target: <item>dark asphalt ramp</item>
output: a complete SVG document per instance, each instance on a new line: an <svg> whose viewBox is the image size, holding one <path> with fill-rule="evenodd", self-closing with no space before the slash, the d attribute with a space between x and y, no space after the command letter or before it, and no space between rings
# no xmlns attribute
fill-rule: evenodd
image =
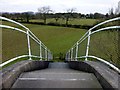
<svg viewBox="0 0 120 90"><path fill-rule="evenodd" d="M22 73L15 83L14 84L12 88L102 88L101 86L94 75L95 74L83 72L75 70L69 69L68 64L66 63L50 63L49 68L41 70L40 70L29 72Z"/></svg>

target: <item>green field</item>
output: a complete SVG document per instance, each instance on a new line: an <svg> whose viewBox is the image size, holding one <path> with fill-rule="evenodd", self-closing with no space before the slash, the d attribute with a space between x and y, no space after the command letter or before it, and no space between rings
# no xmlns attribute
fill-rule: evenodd
<svg viewBox="0 0 120 90"><path fill-rule="evenodd" d="M120 61L118 57L119 57L119 53L118 40L119 40L118 37L119 39L118 35L118 31L116 30L113 31L109 30L107 31L103 31L96 33L92 35L91 36L90 42L89 55L96 56L105 60L110 61L108 62L113 63L120 67ZM87 39L84 41L79 45L79 49L78 56L84 56L86 55Z"/></svg>
<svg viewBox="0 0 120 90"><path fill-rule="evenodd" d="M77 18L79 19L74 18L70 18L69 22L67 23L74 25L94 25L95 23L99 21L100 20L94 19L81 19ZM65 24L66 22L66 20L64 19L58 19L57 23L61 24ZM54 18L50 19L47 19L47 23L56 23L56 22ZM35 20L37 19L32 19L34 20L30 20L30 22L45 22L41 19L37 20L39 19Z"/></svg>
<svg viewBox="0 0 120 90"><path fill-rule="evenodd" d="M26 24L25 24L23 24L27 27L45 44L51 51L53 53L54 57L60 57L60 53L64 55L71 47L87 30L83 29L70 28L66 27L49 26L45 25ZM90 49L89 55L94 55L115 63L115 64L120 65L120 61L118 59L118 38L117 33L119 32L113 31L102 31L104 32L97 33L91 36ZM3 29L2 35L3 39L1 40L3 40L2 44L3 48L2 50L3 62L7 60L17 56L19 55L28 54L27 43L26 35L17 31L11 30ZM39 47L36 43L31 40L31 44L32 54L37 55L39 55ZM85 55L86 47L86 43L87 42L83 43L79 46L79 56L84 55ZM5 23L9 25L15 26L14 25L9 23L3 22L3 24ZM16 27L20 27L18 26L16 26Z"/></svg>
<svg viewBox="0 0 120 90"><path fill-rule="evenodd" d="M59 54L60 52L65 54L68 49L86 32L86 30L80 29L69 28L63 27L50 26L46 26L34 25L35 26L31 25L26 26L31 29L30 30L34 33L35 33L35 35L39 38L40 38L41 41L52 51L55 56Z"/></svg>
<svg viewBox="0 0 120 90"><path fill-rule="evenodd" d="M25 24L23 24L27 27L44 43L52 52L55 57L59 57L59 55L60 53L65 54L70 47L87 31L82 29L78 29L63 27L47 26L41 25L43 26L39 25ZM9 30L5 29L5 31L3 28L3 61L7 60L14 57L18 55L27 54L28 50L27 52L27 43L26 36L24 34L17 31ZM34 53L38 55L39 55L39 50L37 50L35 49L40 47L36 44L36 46L31 46L32 50L36 50L37 51L32 53L34 54Z"/></svg>

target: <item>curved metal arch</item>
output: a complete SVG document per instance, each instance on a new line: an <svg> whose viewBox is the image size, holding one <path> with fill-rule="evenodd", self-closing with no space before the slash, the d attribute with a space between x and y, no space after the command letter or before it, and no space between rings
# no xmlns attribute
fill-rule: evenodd
<svg viewBox="0 0 120 90"><path fill-rule="evenodd" d="M88 30L77 42L80 42L89 32L90 31L96 28L97 28L97 27L110 22L120 20L120 17L116 17L118 18L112 18L114 19L107 20L96 25ZM73 47L78 43L76 43L71 47Z"/></svg>
<svg viewBox="0 0 120 90"><path fill-rule="evenodd" d="M10 19L3 17L0 16L1 21L2 20L5 20L13 23L19 25L30 32L40 43L41 41L29 30L30 29L20 23ZM45 45L44 44L44 46L45 46Z"/></svg>
<svg viewBox="0 0 120 90"><path fill-rule="evenodd" d="M92 28L91 27L88 31L89 33L88 34L88 38L86 50L86 56L88 56L90 43L91 38L90 40L91 36L90 38L93 28L94 29L97 27L110 22L120 20L120 17L116 17L118 18L112 18L114 19L107 20L96 25ZM87 61L87 57L85 60Z"/></svg>
<svg viewBox="0 0 120 90"><path fill-rule="evenodd" d="M29 55L23 55L16 57L9 60L1 64L0 63L0 68L1 68L6 65L10 63L11 62L16 61L14 60L26 57L29 57Z"/></svg>
<svg viewBox="0 0 120 90"><path fill-rule="evenodd" d="M17 31L27 34L26 32L18 28L13 27L5 25L0 25L0 27L8 29L16 30Z"/></svg>
<svg viewBox="0 0 120 90"><path fill-rule="evenodd" d="M119 73L120 73L120 69L115 66L112 64L108 62L108 61L98 57L89 55L90 56L85 56L77 57L78 59L83 58L87 58L85 57L89 58L93 58L98 60L99 61L104 63L112 68Z"/></svg>
<svg viewBox="0 0 120 90"><path fill-rule="evenodd" d="M115 21L120 20L120 17L118 17L116 18L110 19L100 23L89 29L88 31L90 31L98 27L99 26L100 26L107 23Z"/></svg>
<svg viewBox="0 0 120 90"><path fill-rule="evenodd" d="M18 56L7 61L1 64L0 63L0 67L2 67L9 63L14 61L20 58L27 57L31 58L30 59L30 61L32 57L37 58L39 58L41 61L41 59L50 60L52 59L52 54L48 48L33 34L27 27L13 20L3 17L0 16L0 19L3 20L10 22L11 22L20 26L24 28L26 30L24 30L14 27L6 25L0 25L0 27L9 29L18 31L23 33L27 35L28 44L28 48L29 54L28 55L24 55ZM30 38L34 40L40 47L40 56L36 56L31 54L31 50L30 47L31 49L30 44ZM47 56L43 57L42 57L41 53L42 55L41 47L43 47L45 51L45 55Z"/></svg>
<svg viewBox="0 0 120 90"><path fill-rule="evenodd" d="M84 38L87 38L89 35L86 34L89 34L89 31L91 31L99 26L103 25L103 24L109 23L109 22L117 21L117 20L120 20L120 17L117 17L117 18L113 18L114 19L106 20L107 21L102 22L89 29L72 47L72 48L76 46L77 42L80 42L80 43L85 40ZM81 41L81 40L83 40ZM93 31L94 32L94 31ZM87 36L86 35L87 35Z"/></svg>
<svg viewBox="0 0 120 90"><path fill-rule="evenodd" d="M20 23L10 19L0 16L1 21L2 20L5 20L11 22L20 26L26 29L26 30L30 30L28 28Z"/></svg>
<svg viewBox="0 0 120 90"><path fill-rule="evenodd" d="M119 29L120 27L120 26L109 26L111 27L107 27L96 30L91 33L91 35L95 33L99 33L98 32L107 30L114 29Z"/></svg>
<svg viewBox="0 0 120 90"><path fill-rule="evenodd" d="M112 18L114 19L107 20L98 24L91 28L78 40L66 54L66 59L69 60L75 59L75 60L79 58L86 58L84 59L91 57L89 58L93 58L97 59L97 60L102 62L108 65L118 72L120 73L120 69L110 63L103 59L95 56L91 56L88 54L90 42L90 37L91 35L99 32L102 31L113 29L119 29L120 27L120 26L111 26L98 29L94 31L91 31L94 29L100 26L110 22L120 20L120 17L116 17L118 18ZM87 44L88 42L86 52L86 56L82 56L78 57L78 55L76 53L78 53L78 52L77 48L74 47L78 47L77 44L78 42L79 44L79 45L85 40L87 39L88 37L88 41ZM77 55L73 55L76 56L71 58L71 52L73 48L76 49L76 52L75 54Z"/></svg>
<svg viewBox="0 0 120 90"><path fill-rule="evenodd" d="M77 41L77 43L71 48L75 48L78 42L80 44L86 39L93 34L98 33L98 32L107 30L114 29L119 29L120 27L120 26L109 26L111 27L107 27L96 30L92 32L91 32L90 36L89 34L85 36L83 36L85 37L80 40L82 41Z"/></svg>

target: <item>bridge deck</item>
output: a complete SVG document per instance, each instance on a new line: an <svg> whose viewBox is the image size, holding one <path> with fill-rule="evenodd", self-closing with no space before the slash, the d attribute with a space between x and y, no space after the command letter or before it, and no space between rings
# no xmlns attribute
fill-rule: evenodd
<svg viewBox="0 0 120 90"><path fill-rule="evenodd" d="M89 73L84 72L71 69L70 70L67 63L50 63L49 66L49 68L40 70L33 71L29 72L25 72L21 74L19 78L17 80L12 87L13 88L100 88L102 89L101 85L99 83L94 75L95 74Z"/></svg>

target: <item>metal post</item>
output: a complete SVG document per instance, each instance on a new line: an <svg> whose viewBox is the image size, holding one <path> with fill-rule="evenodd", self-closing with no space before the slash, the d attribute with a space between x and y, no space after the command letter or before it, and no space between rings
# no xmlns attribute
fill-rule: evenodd
<svg viewBox="0 0 120 90"><path fill-rule="evenodd" d="M2 54L3 56L2 51L2 28L0 28L0 54L1 52L0 57L0 65L2 62ZM0 20L0 25L2 25L2 20Z"/></svg>
<svg viewBox="0 0 120 90"><path fill-rule="evenodd" d="M71 50L71 61L73 58L73 47Z"/></svg>
<svg viewBox="0 0 120 90"><path fill-rule="evenodd" d="M65 60L68 61L68 57L69 53L68 51L66 54Z"/></svg>
<svg viewBox="0 0 120 90"><path fill-rule="evenodd" d="M66 59L68 62L70 57L69 54L70 52L68 51L66 55L67 55L66 58Z"/></svg>
<svg viewBox="0 0 120 90"><path fill-rule="evenodd" d="M27 29L27 36L28 46L29 56L29 60L32 60L31 55L31 51L30 42L29 31Z"/></svg>
<svg viewBox="0 0 120 90"><path fill-rule="evenodd" d="M47 52L47 57L49 62L49 49Z"/></svg>
<svg viewBox="0 0 120 90"><path fill-rule="evenodd" d="M42 60L42 51L41 40L40 43L40 60Z"/></svg>
<svg viewBox="0 0 120 90"><path fill-rule="evenodd" d="M47 46L45 49L45 58L47 61Z"/></svg>
<svg viewBox="0 0 120 90"><path fill-rule="evenodd" d="M47 50L47 59L49 62L49 50Z"/></svg>
<svg viewBox="0 0 120 90"><path fill-rule="evenodd" d="M70 60L70 51L69 49L68 56L68 60Z"/></svg>
<svg viewBox="0 0 120 90"><path fill-rule="evenodd" d="M69 52L69 60L71 60L71 49Z"/></svg>
<svg viewBox="0 0 120 90"><path fill-rule="evenodd" d="M75 59L77 62L78 51L78 47L79 43L77 41L76 50L76 54Z"/></svg>
<svg viewBox="0 0 120 90"><path fill-rule="evenodd" d="M88 39L86 51L86 56L85 61L87 61L88 53L89 52L90 40L91 30L89 30Z"/></svg>
<svg viewBox="0 0 120 90"><path fill-rule="evenodd" d="M48 51L48 62L50 59L50 51Z"/></svg>

